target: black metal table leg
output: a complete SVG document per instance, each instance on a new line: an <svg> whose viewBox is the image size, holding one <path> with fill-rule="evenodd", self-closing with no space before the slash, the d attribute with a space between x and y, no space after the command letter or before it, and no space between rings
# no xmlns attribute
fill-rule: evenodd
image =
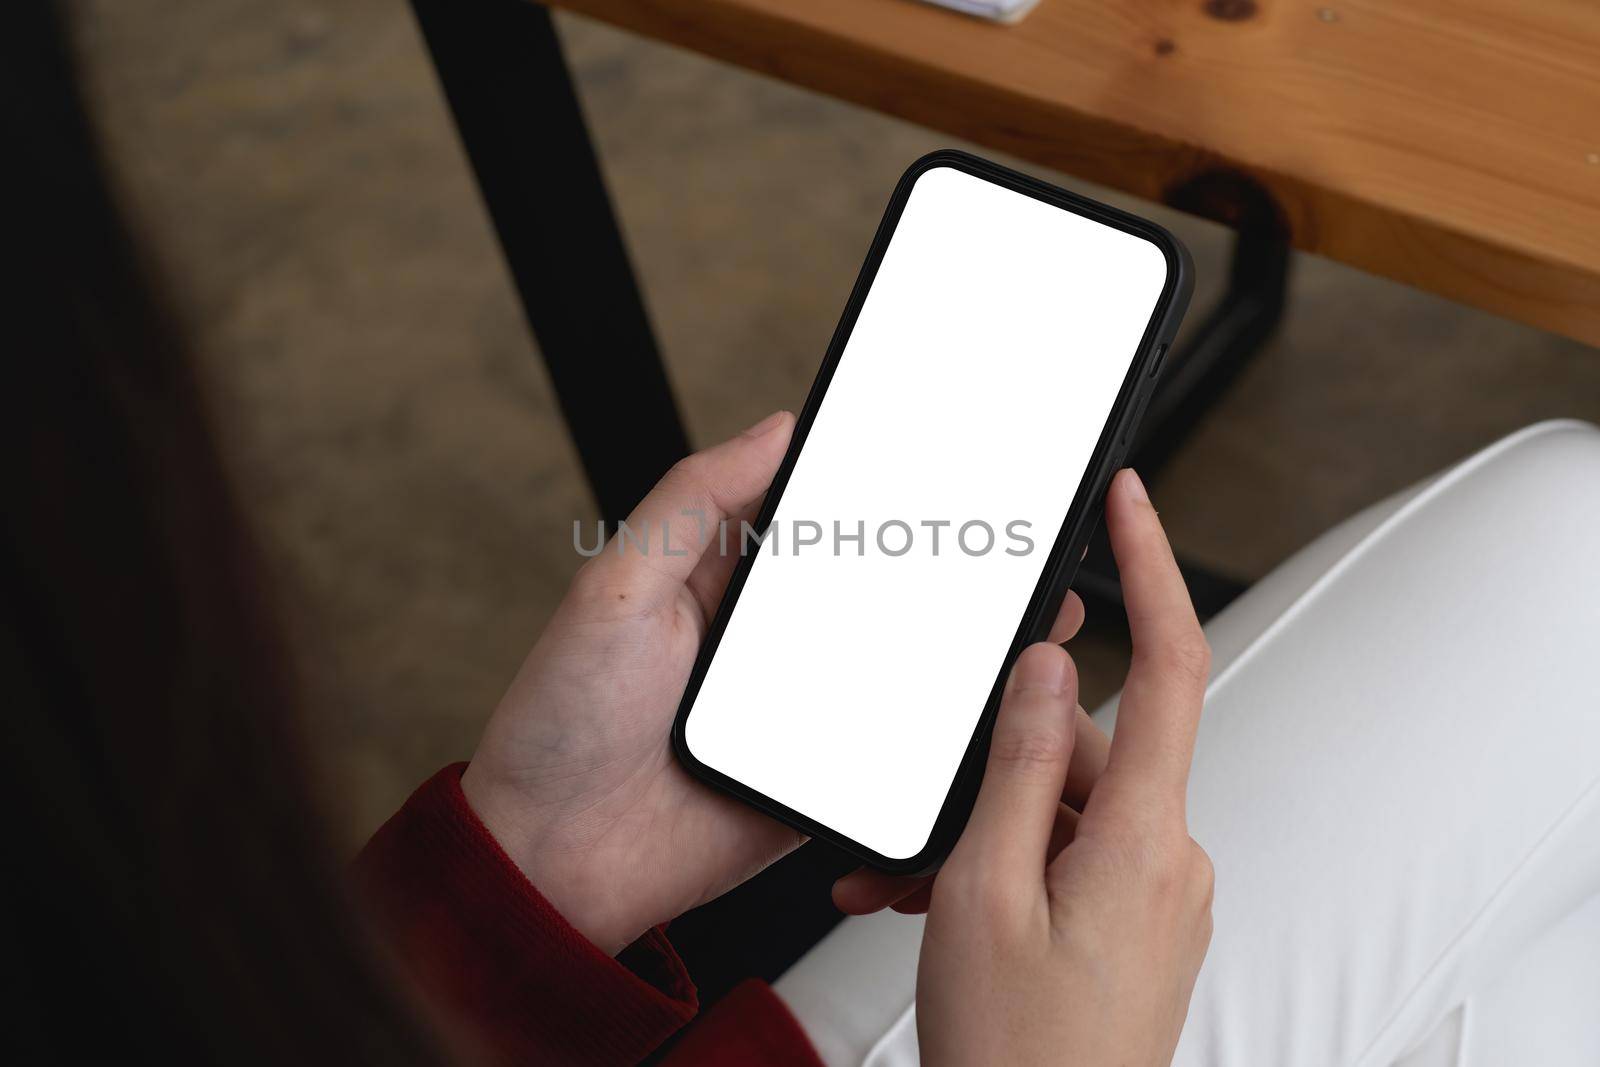
<svg viewBox="0 0 1600 1067"><path fill-rule="evenodd" d="M1162 467L1260 349L1280 322L1286 299L1290 256L1287 227L1272 196L1255 181L1230 172L1214 172L1186 182L1166 197L1172 206L1231 225L1236 232L1230 265L1228 287L1218 304L1205 316L1182 351L1173 353L1174 359L1153 398L1132 456L1139 470L1152 472Z"/></svg>
<svg viewBox="0 0 1600 1067"><path fill-rule="evenodd" d="M592 490L608 523L621 520L688 445L548 10L527 0L411 0L414 9ZM689 963L707 1005L746 976L774 978L843 917L831 905L827 888L853 864L835 848L812 842L751 881L674 923L674 942ZM776 933L772 916L784 916Z"/></svg>
<svg viewBox="0 0 1600 1067"><path fill-rule="evenodd" d="M1230 172L1211 172L1185 183L1168 193L1167 202L1186 211L1229 224L1236 232L1226 293L1200 323L1183 349L1171 355L1172 361L1149 408L1130 460L1142 474L1151 475L1167 462L1269 338L1279 322L1285 305L1290 258L1287 227L1271 194L1249 178ZM1121 593L1114 562L1103 530L1096 533L1074 586L1086 599L1121 612ZM1179 560L1200 618L1209 618L1244 591L1246 584L1186 561Z"/></svg>
<svg viewBox="0 0 1600 1067"><path fill-rule="evenodd" d="M549 11L527 0L411 0L429 50L586 475L605 521L622 519L671 464L690 450Z"/></svg>

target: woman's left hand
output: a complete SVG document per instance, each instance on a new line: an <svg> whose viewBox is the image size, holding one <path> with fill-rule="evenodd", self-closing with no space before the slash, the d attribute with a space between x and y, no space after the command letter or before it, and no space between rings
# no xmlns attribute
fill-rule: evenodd
<svg viewBox="0 0 1600 1067"><path fill-rule="evenodd" d="M469 802L514 862L574 927L612 955L649 929L739 884L801 843L801 834L690 778L669 749L669 731L700 645L739 556L740 520L752 520L787 448L795 419L781 411L727 442L693 455L677 464L628 517L630 529L649 538L642 552L636 539L611 543L583 566L490 721L461 783ZM727 552L719 544L718 523L728 520Z"/></svg>
<svg viewBox="0 0 1600 1067"><path fill-rule="evenodd" d="M626 520L635 537L610 543L583 566L495 712L461 783L469 802L511 858L570 923L607 952L614 954L652 926L665 922L743 882L802 842L803 835L690 778L669 749L670 728L701 643L738 559L740 522L752 521L790 442L794 416L780 411L733 439L684 459L670 471ZM926 909L924 883L863 871L843 882L835 898L847 911L868 911L897 902L905 910ZM1106 741L1080 711L1081 734L1072 779L1084 792L1103 764ZM1074 635L1083 619L1083 602L1069 592L1049 639L1060 642ZM725 552L717 530L723 519L729 524Z"/></svg>

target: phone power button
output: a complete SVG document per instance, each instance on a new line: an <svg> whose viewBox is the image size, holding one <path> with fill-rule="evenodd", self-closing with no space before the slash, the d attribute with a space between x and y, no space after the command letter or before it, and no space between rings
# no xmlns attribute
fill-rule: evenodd
<svg viewBox="0 0 1600 1067"><path fill-rule="evenodd" d="M1148 377L1152 379L1156 377L1162 365L1169 346L1166 344L1161 344L1157 346L1148 375Z"/></svg>

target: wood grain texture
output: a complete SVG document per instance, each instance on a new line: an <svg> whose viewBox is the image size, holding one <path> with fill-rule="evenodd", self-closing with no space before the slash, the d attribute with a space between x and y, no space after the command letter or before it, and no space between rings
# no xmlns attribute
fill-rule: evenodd
<svg viewBox="0 0 1600 1067"><path fill-rule="evenodd" d="M934 128L1025 159L1155 200L1207 169L1224 168L1249 173L1277 196L1296 246L1592 344L1600 344L1600 6L1589 0L1294 0L1046 0L1019 26L996 26L906 0L556 0L553 4Z"/></svg>

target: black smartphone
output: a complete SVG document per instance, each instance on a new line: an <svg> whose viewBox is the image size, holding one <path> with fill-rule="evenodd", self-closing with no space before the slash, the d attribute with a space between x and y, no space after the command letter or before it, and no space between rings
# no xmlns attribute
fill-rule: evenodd
<svg viewBox="0 0 1600 1067"><path fill-rule="evenodd" d="M964 826L979 784L989 734L1007 673L1022 647L1047 635L1188 303L1192 265L1180 241L1155 224L965 153L940 150L915 162L898 183L758 519L748 529L718 535L731 552L745 549L699 654L674 723L673 748L691 773L814 837L830 840L882 870L912 875L936 868Z"/></svg>

